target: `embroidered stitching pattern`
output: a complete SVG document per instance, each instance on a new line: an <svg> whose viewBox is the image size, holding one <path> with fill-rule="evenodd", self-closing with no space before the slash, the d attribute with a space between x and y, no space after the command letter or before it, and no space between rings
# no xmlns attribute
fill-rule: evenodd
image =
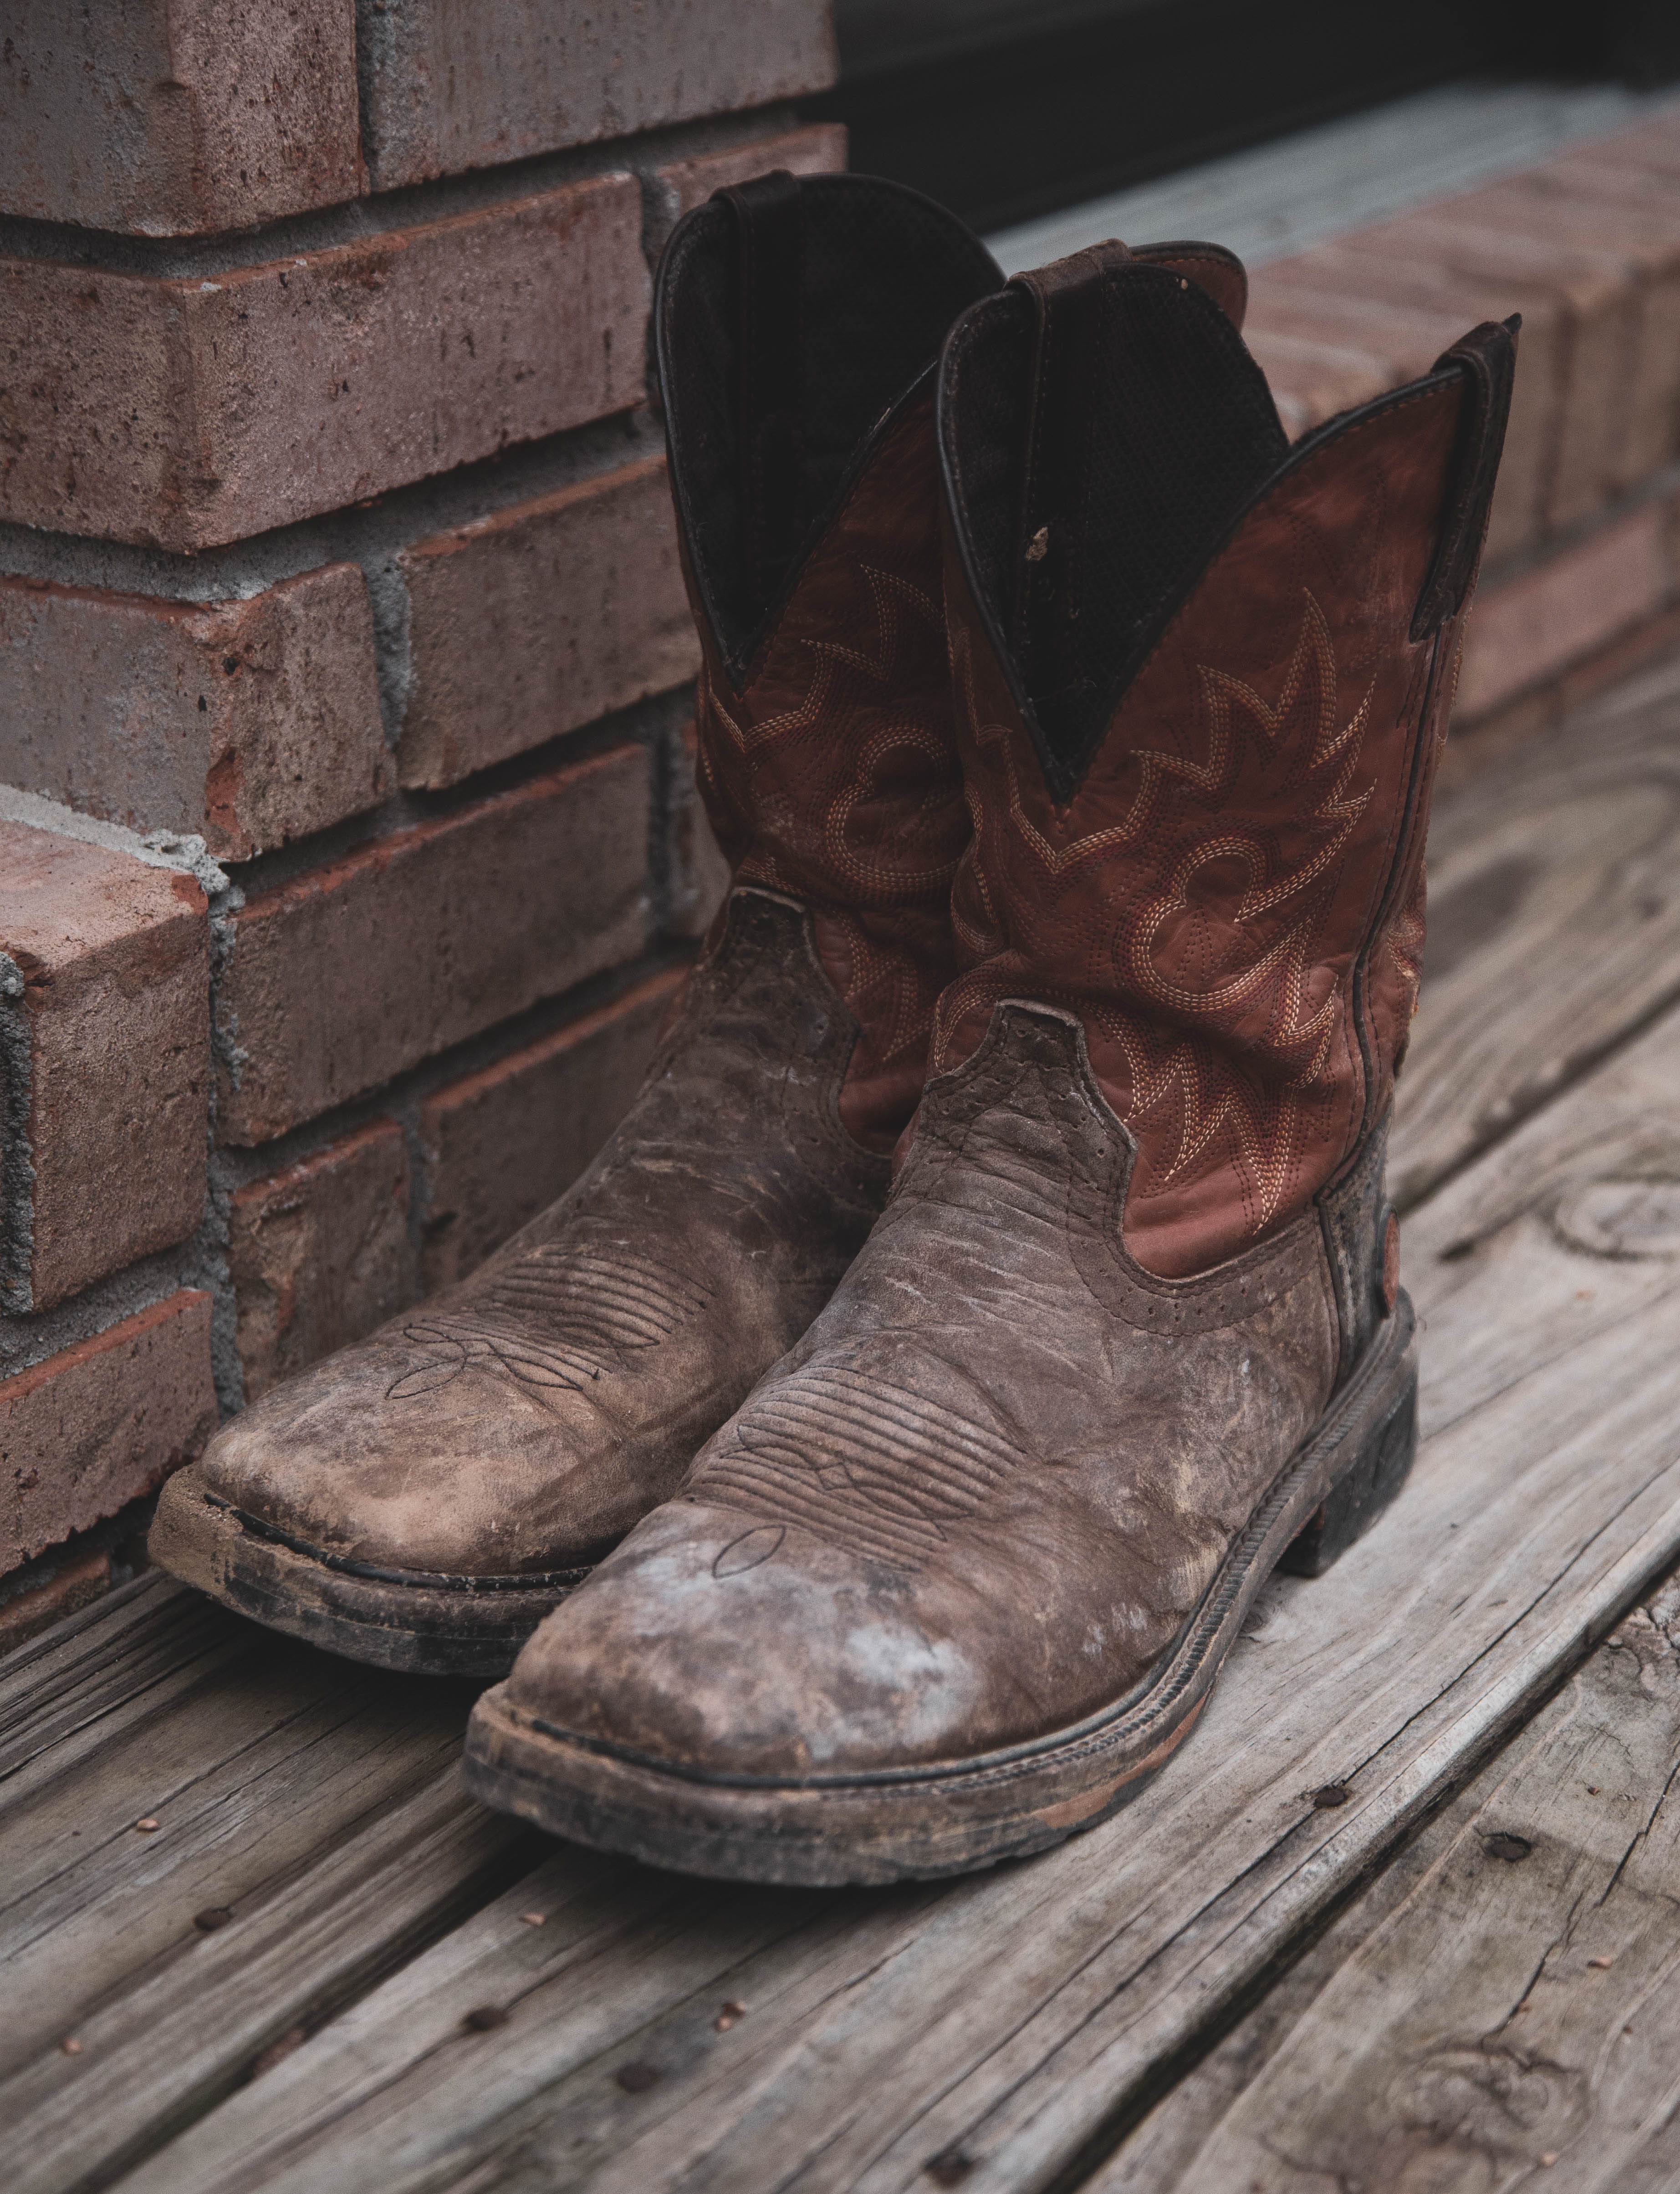
<svg viewBox="0 0 1680 2194"><path fill-rule="evenodd" d="M1187 847L1157 891L1126 923L1118 951L1121 972L1138 996L1219 1036L1240 1037L1241 1048L1293 1063L1293 1071L1263 1094L1222 1062L1210 1042L1179 1031L1163 1036L1148 1022L1097 996L1082 1001L1094 1024L1122 1049L1131 1089L1124 1114L1130 1124L1177 1104L1177 1144L1150 1185L1156 1192L1180 1178L1228 1134L1248 1180L1247 1232L1259 1233L1277 1213L1297 1160L1303 1095L1321 1077L1343 1016L1340 979L1315 1002L1311 995L1315 944L1339 861L1375 788L1355 789L1375 682L1343 723L1338 721L1334 639L1320 603L1304 589L1301 628L1274 703L1241 679L1208 665L1196 666L1207 732L1205 759L1140 749L1138 787L1121 822L1055 846L1025 811L1010 727L979 721L968 630L955 634L960 681L976 746L1001 753L1010 822L1041 864L1059 878L1083 862L1133 846L1160 826L1160 811L1176 781L1201 805L1217 806L1234 792L1246 749L1321 788L1306 818L1315 841L1283 874L1264 835L1228 828ZM1237 970L1200 985L1161 967L1164 935L1182 916L1196 919L1194 879L1217 863L1235 864L1245 882L1223 927L1240 934L1259 916L1295 900L1301 910L1281 933ZM956 923L967 951L984 956L941 1001L936 1058L944 1056L943 1032L992 990L985 960L1002 950L958 906ZM963 879L996 923L981 856L965 864ZM978 846L984 821L977 794L970 793Z"/></svg>
<svg viewBox="0 0 1680 2194"><path fill-rule="evenodd" d="M877 645L872 652L833 641L806 640L800 643L818 658L818 666L805 698L796 709L785 709L760 721L738 722L723 704L708 667L702 666L699 691L702 704L717 717L737 750L745 755L817 724L827 708L838 665L849 663L883 686L889 685L897 662L900 637L900 601L918 612L943 634L941 609L926 591L903 577L866 565L860 567L868 588L876 616Z"/></svg>
<svg viewBox="0 0 1680 2194"><path fill-rule="evenodd" d="M834 564L823 583L830 604L824 623L839 639L782 636L783 665L814 658L803 700L753 721L752 699L726 697L710 664L700 677L701 781L715 817L734 819L740 880L760 882L809 900L819 917L819 948L865 1038L854 1071L875 1078L925 1049L936 998L950 973L947 913L951 882L969 834L950 715L943 605L914 580L869 561Z"/></svg>
<svg viewBox="0 0 1680 2194"><path fill-rule="evenodd" d="M831 908L823 918L844 936L850 974L843 989L844 1002L861 1023L867 1020L873 1032L873 1055L883 1065L914 1048L923 1048L941 987L923 961L905 952L877 949L860 922L848 913Z"/></svg>
<svg viewBox="0 0 1680 2194"><path fill-rule="evenodd" d="M892 755L918 755L939 766L952 792L957 790L958 761L951 739L913 721L891 724L871 736L859 757L856 774L831 805L824 825L824 841L833 865L869 891L929 893L948 884L958 865L958 854L919 867L895 868L858 851L848 834L855 809L879 792L878 770ZM938 847L940 817L929 812L938 804L930 791L923 793L909 836L926 847Z"/></svg>

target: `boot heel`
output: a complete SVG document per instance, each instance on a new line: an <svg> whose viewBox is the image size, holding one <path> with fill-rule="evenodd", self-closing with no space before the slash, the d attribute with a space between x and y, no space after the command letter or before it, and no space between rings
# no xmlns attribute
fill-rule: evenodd
<svg viewBox="0 0 1680 2194"><path fill-rule="evenodd" d="M1362 1429L1355 1460L1286 1550L1278 1565L1284 1572L1309 1577L1320 1576L1367 1530L1402 1489L1411 1468L1417 1444L1417 1377L1415 1357L1408 1351L1401 1379L1378 1405Z"/></svg>

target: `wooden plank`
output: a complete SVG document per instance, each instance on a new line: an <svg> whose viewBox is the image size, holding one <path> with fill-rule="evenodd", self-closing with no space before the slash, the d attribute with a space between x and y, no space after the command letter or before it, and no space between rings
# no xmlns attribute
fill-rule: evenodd
<svg viewBox="0 0 1680 2194"><path fill-rule="evenodd" d="M604 1888L599 1931L547 1951L516 1911L568 1897L580 1855L568 1852L413 1963L124 2182L133 2194L259 2188L301 2194L452 2188L736 2189L1045 2188L1094 2165L1135 2099L1429 1814L1680 1554L1680 1273L1673 1256L1589 1249L1559 1214L1590 1212L1604 1169L1593 1123L1643 1119L1660 1153L1680 1140L1680 1015L1671 1016L1452 1183L1407 1228L1407 1272L1430 1321L1429 1439L1406 1499L1326 1579L1274 1581L1196 1737L1139 1807L1041 1859L947 1886L826 1897L672 1886L671 1878L632 1868ZM472 1998L508 2009L508 2024L481 2034L460 2028ZM1320 1811L1309 1794L1331 1781L1350 1786L1349 1804ZM720 2032L718 2005L732 1999L749 2009ZM659 2076L618 2081L632 2060Z"/></svg>
<svg viewBox="0 0 1680 2194"><path fill-rule="evenodd" d="M1560 2183L1575 2194L1654 2194L1680 2183L1680 2086L1672 2041L1680 2014L1680 1946L1673 1921L1680 1872L1680 1585L1672 1580L1623 1623L1556 1697L1506 1746L1392 1872L1337 1922L1274 2003L1269 1998L1147 2120L1089 2187L1097 2194L1315 2194L1328 2185L1480 2194L1510 2186Z"/></svg>
<svg viewBox="0 0 1680 2194"><path fill-rule="evenodd" d="M186 1937L174 1958L157 1962L77 2022L78 2057L41 2049L0 2088L0 2104L17 2145L6 2183L17 2194L51 2194L108 2183L109 2175L144 2156L244 2080L281 2038L302 2035L440 1934L527 1864L537 1840L465 1800L452 1765L423 1789L384 1811L336 1848L326 1843L281 1887L245 1896L225 1929Z"/></svg>
<svg viewBox="0 0 1680 2194"><path fill-rule="evenodd" d="M1429 846L1429 929L1421 1004L1397 1093L1397 1121L1389 1157L1390 1192L1403 1211L1680 995L1680 657L1531 744L1438 805Z"/></svg>
<svg viewBox="0 0 1680 2194"><path fill-rule="evenodd" d="M1425 1436L1464 1418L1538 1364L1561 1360L1649 1300L1680 1248L1680 1215L1673 1185L1680 1177L1680 1012L1671 1015L1553 1103L1402 1223L1404 1275L1420 1317L1425 1379L1419 1403Z"/></svg>
<svg viewBox="0 0 1680 2194"><path fill-rule="evenodd" d="M473 1687L365 1671L256 1628L155 1574L78 1617L8 1671L0 1697L0 2116L12 2134L8 2187L63 2190L141 2154L247 2072L256 2053L293 2026L315 2023L528 1864L536 1846L527 1832L469 1803L453 1773ZM195 1916L215 1908L233 1917L207 1933Z"/></svg>
<svg viewBox="0 0 1680 2194"><path fill-rule="evenodd" d="M0 1672L0 1808L22 1803L40 1780L69 1772L80 1760L95 1755L114 1726L147 1717L198 1686L249 1646L239 1632L219 1621L210 1604L152 1572L94 1604L7 1660Z"/></svg>

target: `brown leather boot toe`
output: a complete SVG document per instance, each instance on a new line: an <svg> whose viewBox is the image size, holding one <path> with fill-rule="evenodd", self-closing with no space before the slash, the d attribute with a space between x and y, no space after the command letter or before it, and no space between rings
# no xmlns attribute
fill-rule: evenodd
<svg viewBox="0 0 1680 2194"><path fill-rule="evenodd" d="M1382 1169L1393 1081L1417 990L1427 809L1507 411L1513 344L1505 328L1475 330L1424 378L1287 446L1264 382L1226 314L1191 280L1109 245L1024 279L963 316L945 347L938 414L949 524L946 596L972 841L952 894L963 969L939 1002L929 1080L888 1208L822 1316L704 1448L676 1499L642 1523L474 1711L466 1774L479 1795L570 1836L704 1873L822 1883L941 1874L1033 1851L1102 1818L1146 1786L1193 1727L1258 1588L1280 1561L1316 1573L1400 1490L1414 1446L1416 1367Z"/></svg>
<svg viewBox="0 0 1680 2194"><path fill-rule="evenodd" d="M853 1554L783 1524L756 1525L734 1508L712 1506L699 1490L649 1517L564 1634L534 1638L502 1694L506 1712L525 1724L665 1770L722 1780L867 1773L883 1763L938 1756L975 1705L968 1669L949 1647L949 1623L931 1635L925 1605L892 1573L875 1574Z"/></svg>
<svg viewBox="0 0 1680 2194"><path fill-rule="evenodd" d="M1190 1282L1162 1282L1130 1261L1111 1223L1132 1167L1129 1141L1092 1079L1077 1021L1053 1009L1006 1005L975 1058L929 1090L912 1152L888 1210L829 1309L702 1453L681 1496L645 1519L474 1711L467 1774L476 1794L561 1834L704 1873L791 1882L877 1881L962 1870L1053 1843L1136 1795L1187 1733L1259 1586L1292 1544L1309 1567L1390 1498L1409 1462L1416 1381L1409 1307L1384 1310L1366 1256L1357 1364L1332 1401L1343 1335L1326 1228L1379 1240L1380 1163L1275 1237Z"/></svg>
<svg viewBox="0 0 1680 2194"><path fill-rule="evenodd" d="M679 1478L693 1450L818 1312L866 1234L887 1186L888 1161L860 1147L838 1124L837 1100L859 1031L819 967L803 908L745 887L734 894L724 939L693 984L636 1105L582 1182L466 1281L262 1398L221 1431L199 1463L168 1483L152 1536L155 1559L250 1616L360 1659L436 1673L500 1674L538 1622Z"/></svg>

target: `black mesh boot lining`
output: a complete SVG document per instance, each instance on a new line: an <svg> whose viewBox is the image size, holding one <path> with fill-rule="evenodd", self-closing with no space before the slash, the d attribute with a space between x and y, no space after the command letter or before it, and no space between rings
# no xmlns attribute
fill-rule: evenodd
<svg viewBox="0 0 1680 2194"><path fill-rule="evenodd" d="M957 314L1003 280L989 253L959 221L915 192L877 179L843 175L799 179L782 175L720 196L687 216L673 236L661 267L656 309L657 348L674 484L700 593L730 671L743 671L810 547L844 491L870 430L931 363Z"/></svg>
<svg viewBox="0 0 1680 2194"><path fill-rule="evenodd" d="M1015 286L967 314L947 353L941 414L946 462L983 609L1012 663L1052 791L1065 799L1081 778L1121 696L1170 613L1253 494L1285 460L1289 445L1263 376L1227 317L1200 289L1167 269L1125 260L1063 291L1042 316L1032 295Z"/></svg>

